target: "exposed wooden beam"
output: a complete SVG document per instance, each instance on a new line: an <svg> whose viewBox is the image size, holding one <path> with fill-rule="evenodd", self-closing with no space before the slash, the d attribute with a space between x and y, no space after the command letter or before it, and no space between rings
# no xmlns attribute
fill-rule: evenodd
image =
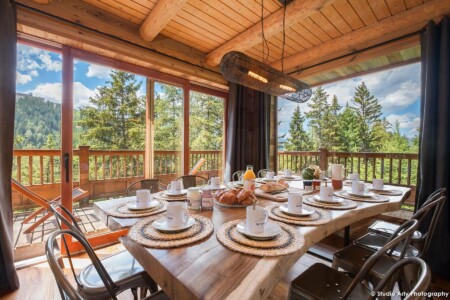
<svg viewBox="0 0 450 300"><path fill-rule="evenodd" d="M159 0L142 24L140 28L140 35L144 40L149 42L154 40L154 39L181 9L188 0Z"/></svg>
<svg viewBox="0 0 450 300"><path fill-rule="evenodd" d="M364 50L359 51L356 53L349 54L317 65L305 68L290 74L292 76L298 79L302 79L314 76L348 66L352 66L365 61L386 55L418 45L420 42L420 35L416 34L408 37L396 40L390 43Z"/></svg>
<svg viewBox="0 0 450 300"><path fill-rule="evenodd" d="M378 22L361 28L298 53L284 59L284 68L289 73L303 68L305 64L318 63L329 59L334 55L339 56L350 53L359 47L363 47L372 44L375 39L379 43L387 40L402 36L418 30L426 25L429 20L443 16L450 12L450 0L432 0L421 5ZM277 61L271 65L276 68L281 69L281 61Z"/></svg>
<svg viewBox="0 0 450 300"><path fill-rule="evenodd" d="M152 42L147 42L142 39L139 34L139 25L133 23L127 20L123 19L80 0L63 0L53 1L48 5L40 5L30 0L14 0L20 6L25 6L30 8L85 27L110 35L157 52L162 53L216 72L218 72L218 69L207 66L205 62L205 53L179 42L162 35L158 35Z"/></svg>
<svg viewBox="0 0 450 300"><path fill-rule="evenodd" d="M34 2L38 4L44 4L44 5L48 4L53 0L31 0Z"/></svg>
<svg viewBox="0 0 450 300"><path fill-rule="evenodd" d="M75 48L102 55L111 58L124 61L133 64L156 70L165 73L225 89L227 88L227 82L220 74L167 56L157 52L153 52L143 47L124 41L115 38L71 23L67 23L56 18L32 11L22 7L17 7L17 13L18 31L27 34Z"/></svg>
<svg viewBox="0 0 450 300"><path fill-rule="evenodd" d="M219 47L209 53L206 57L206 63L211 66L217 66L220 62L221 58L227 53L231 51L244 51L254 46L262 41L261 25L259 22ZM285 27L289 27L295 23L307 18L314 13L318 11L333 0L295 0L286 7ZM283 7L277 11L264 19L264 34L267 39L281 31L282 31L283 23L284 11Z"/></svg>

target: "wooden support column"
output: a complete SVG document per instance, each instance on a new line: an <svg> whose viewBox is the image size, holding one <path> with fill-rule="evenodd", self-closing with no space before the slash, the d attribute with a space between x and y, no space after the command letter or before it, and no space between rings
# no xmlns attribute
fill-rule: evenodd
<svg viewBox="0 0 450 300"><path fill-rule="evenodd" d="M154 159L154 93L154 80L147 77L146 87L147 85L146 94L147 92L146 103L146 122L145 131L146 129L145 138L145 147L144 170L144 178L153 178L154 172L154 165L153 167Z"/></svg>
<svg viewBox="0 0 450 300"><path fill-rule="evenodd" d="M79 187L86 191L89 191L89 152L90 146L79 146Z"/></svg>
<svg viewBox="0 0 450 300"><path fill-rule="evenodd" d="M183 86L183 93L184 97L183 106L183 121L184 119L183 126L183 175L189 175L190 164L189 159L190 161L190 150L189 139L190 141L189 134L189 126L190 96L190 84L188 83Z"/></svg>
<svg viewBox="0 0 450 300"><path fill-rule="evenodd" d="M320 148L319 150L320 154L320 158L319 156L320 162L320 166L319 166L322 171L326 171L328 166L327 157L328 150L325 148Z"/></svg>

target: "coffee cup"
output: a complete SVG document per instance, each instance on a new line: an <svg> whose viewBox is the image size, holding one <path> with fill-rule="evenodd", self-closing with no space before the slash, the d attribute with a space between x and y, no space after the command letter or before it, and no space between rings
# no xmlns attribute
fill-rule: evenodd
<svg viewBox="0 0 450 300"><path fill-rule="evenodd" d="M284 176L289 177L293 175L293 172L291 170L287 169L285 170L284 171Z"/></svg>
<svg viewBox="0 0 450 300"><path fill-rule="evenodd" d="M362 181L354 181L352 184L352 193L358 195L363 195L365 191L365 183Z"/></svg>
<svg viewBox="0 0 450 300"><path fill-rule="evenodd" d="M273 171L267 171L266 174L266 179L271 180L273 180L275 176L275 172Z"/></svg>
<svg viewBox="0 0 450 300"><path fill-rule="evenodd" d="M248 206L246 209L246 230L248 233L255 234L260 234L264 233L265 224L267 223L268 219L268 213L263 207L254 205L256 206Z"/></svg>
<svg viewBox="0 0 450 300"><path fill-rule="evenodd" d="M213 177L208 181L208 185L212 187L213 188L220 188L220 178L218 177Z"/></svg>
<svg viewBox="0 0 450 300"><path fill-rule="evenodd" d="M320 189L320 199L329 201L333 199L333 191L334 193L333 187L329 186L321 186Z"/></svg>
<svg viewBox="0 0 450 300"><path fill-rule="evenodd" d="M294 213L298 213L302 211L302 207L303 201L302 193L298 192L289 192L288 195L288 211Z"/></svg>
<svg viewBox="0 0 450 300"><path fill-rule="evenodd" d="M178 228L184 225L188 222L189 217L189 213L187 207L187 203L185 202L169 202L167 205L167 215L166 213L167 224L169 228Z"/></svg>
<svg viewBox="0 0 450 300"><path fill-rule="evenodd" d="M146 208L150 206L151 199L151 195L149 190L146 189L136 190L136 207L139 208Z"/></svg>
<svg viewBox="0 0 450 300"><path fill-rule="evenodd" d="M355 181L359 181L359 175L358 173L354 173L349 175L350 179L350 180Z"/></svg>
<svg viewBox="0 0 450 300"><path fill-rule="evenodd" d="M168 192L174 194L181 193L182 187L182 182L177 180L178 181L171 181L171 182L167 187Z"/></svg>
<svg viewBox="0 0 450 300"><path fill-rule="evenodd" d="M384 188L384 180L382 179L373 179L373 189L378 190L383 190Z"/></svg>

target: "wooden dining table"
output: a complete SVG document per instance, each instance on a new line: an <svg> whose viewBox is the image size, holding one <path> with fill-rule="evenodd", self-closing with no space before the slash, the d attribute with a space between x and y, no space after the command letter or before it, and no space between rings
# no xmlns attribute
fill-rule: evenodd
<svg viewBox="0 0 450 300"><path fill-rule="evenodd" d="M192 213L210 218L214 225L214 233L206 239L195 244L183 247L170 249L155 249L147 248L133 241L127 236L120 239L124 246L138 261L148 273L171 299L264 299L268 297L272 290L301 256L305 254L309 248L331 234L362 219L374 216L386 212L399 210L402 203L410 193L410 189L405 187L391 186L385 187L403 191L401 196L389 196L390 202L378 203L357 202L357 208L346 210L330 210L332 220L327 224L316 226L301 226L291 225L305 237L305 243L297 252L288 255L272 257L260 257L243 254L228 249L217 240L216 233L219 227L226 222L237 219L244 219L246 211L242 208L227 208L215 205L213 210L200 211ZM130 201L130 197L95 203L94 208L96 215L102 219L111 230L123 229L131 226L141 219L135 218L126 219L107 216L107 208L116 204ZM271 200L259 199L259 205L266 206L273 204Z"/></svg>

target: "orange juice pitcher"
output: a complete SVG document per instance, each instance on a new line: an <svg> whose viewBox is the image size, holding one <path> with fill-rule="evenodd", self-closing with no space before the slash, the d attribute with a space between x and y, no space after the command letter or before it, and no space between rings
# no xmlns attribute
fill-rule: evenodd
<svg viewBox="0 0 450 300"><path fill-rule="evenodd" d="M251 165L247 165L247 167L246 171L243 176L244 189L249 189L253 191L254 193L256 186L255 182L256 176L253 170L253 166Z"/></svg>

